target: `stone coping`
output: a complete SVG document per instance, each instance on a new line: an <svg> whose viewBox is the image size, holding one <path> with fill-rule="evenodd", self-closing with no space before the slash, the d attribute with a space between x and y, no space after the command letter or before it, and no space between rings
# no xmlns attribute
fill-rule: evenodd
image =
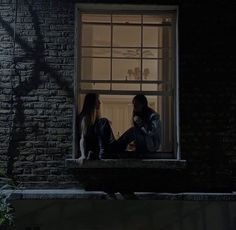
<svg viewBox="0 0 236 230"><path fill-rule="evenodd" d="M66 162L66 167L71 169L78 168L84 169L95 168L139 168L160 169L182 169L186 168L186 160L166 159L113 159L93 160L88 160L83 163L83 165L81 165L74 159L67 159Z"/></svg>
<svg viewBox="0 0 236 230"><path fill-rule="evenodd" d="M82 189L25 189L19 190L5 190L0 192L9 195L9 200L56 200L54 199L63 200L135 200L165 200L188 201L236 201L236 192L228 193L192 193L188 192L180 193L160 193L140 192L136 192L132 194L122 194L118 193L112 194L108 194L104 192L98 191L86 191Z"/></svg>

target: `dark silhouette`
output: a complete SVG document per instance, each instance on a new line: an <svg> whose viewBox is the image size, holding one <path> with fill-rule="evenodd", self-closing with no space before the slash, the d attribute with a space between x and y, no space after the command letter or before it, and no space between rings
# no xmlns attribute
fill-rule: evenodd
<svg viewBox="0 0 236 230"><path fill-rule="evenodd" d="M149 155L153 155L159 148L161 143L161 129L160 118L159 114L149 107L147 99L143 94L137 94L133 99L133 127L129 128L118 140L118 146L121 146L124 150L128 144L134 141L136 149L137 157L144 158Z"/></svg>

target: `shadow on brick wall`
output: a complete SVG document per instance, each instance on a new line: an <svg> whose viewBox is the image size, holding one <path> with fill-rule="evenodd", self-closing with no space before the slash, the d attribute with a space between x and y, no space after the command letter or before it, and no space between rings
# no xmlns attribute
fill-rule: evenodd
<svg viewBox="0 0 236 230"><path fill-rule="evenodd" d="M0 14L0 23L1 25L12 39L16 41L13 41L18 44L25 53L25 55L18 57L14 57L13 62L13 73L11 77L14 77L18 79L18 84L15 88L12 83L12 95L11 104L13 107L13 114L14 114L7 152L8 157L7 166L7 174L11 177L13 177L14 164L16 160L20 153L18 148L20 142L25 140L26 135L24 123L25 119L25 112L23 96L27 96L32 90L37 90L42 81L39 75L43 72L48 75L52 78L55 79L60 88L66 92L67 96L73 99L73 90L67 80L63 79L63 76L58 73L49 64L45 62L44 51L45 53L44 43L44 39L40 29L40 24L39 19L37 13L33 8L32 4L27 1L24 2L28 5L28 8L31 16L36 36L33 47L30 46L27 41L23 40L15 31L8 22L3 19ZM17 64L21 61L25 61L29 60L33 62L33 70L31 75L29 78L22 80L20 71L17 68ZM37 132L38 126L34 127L34 131Z"/></svg>

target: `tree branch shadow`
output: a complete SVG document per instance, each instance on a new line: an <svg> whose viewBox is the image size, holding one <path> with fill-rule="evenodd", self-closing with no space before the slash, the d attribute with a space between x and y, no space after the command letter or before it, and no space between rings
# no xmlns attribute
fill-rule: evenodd
<svg viewBox="0 0 236 230"><path fill-rule="evenodd" d="M36 90L42 82L40 78L40 73L48 74L55 79L60 88L66 92L68 97L73 99L73 91L71 88L69 83L64 79L63 80L63 75L60 74L49 65L45 60L44 38L41 32L39 19L36 11L34 10L32 5L27 0L24 2L28 5L28 9L30 13L36 34L36 39L34 42L34 47L32 47L25 41L16 33L14 33L14 29L0 15L0 23L10 37L15 38L15 42L24 50L25 54L24 56L14 58L14 73L11 77L17 76L19 79L19 84L15 87L12 88L12 92L15 98L15 102L13 101L10 103L15 104L15 110L13 120L12 129L10 133L9 143L7 151L7 172L8 176L13 177L13 173L14 165L16 158L20 155L19 146L19 141L24 141L26 136L24 124L25 120L25 113L24 102L22 99L23 96L27 96L32 90ZM20 72L17 68L17 63L26 60L33 60L33 71L31 77L26 79L22 81Z"/></svg>

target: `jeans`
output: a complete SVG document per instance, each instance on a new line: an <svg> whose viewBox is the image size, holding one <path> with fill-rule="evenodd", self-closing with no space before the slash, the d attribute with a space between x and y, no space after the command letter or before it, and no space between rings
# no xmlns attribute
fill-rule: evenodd
<svg viewBox="0 0 236 230"><path fill-rule="evenodd" d="M138 158L142 158L144 154L148 152L146 145L145 137L140 128L136 127L132 127L128 129L117 141L119 148L120 151L122 151L126 149L129 143L135 141L136 150L135 150L137 159Z"/></svg>
<svg viewBox="0 0 236 230"><path fill-rule="evenodd" d="M103 159L107 158L110 159L135 157L136 158L142 158L148 151L146 146L145 137L144 135L139 128L135 127L132 127L127 130L117 141L115 138L112 129L108 120L109 119L103 118L99 118L101 119L98 119L95 125L95 132L98 138L99 147L99 151L98 157L99 159ZM131 141L135 141L135 143L136 149L135 154L128 154L130 153L125 151L129 143L133 142Z"/></svg>
<svg viewBox="0 0 236 230"><path fill-rule="evenodd" d="M109 158L110 159L114 158L118 158L117 146L117 142L115 139L112 129L108 120L109 119L103 118L101 118L97 120L95 127L95 133L97 134L99 146L99 159Z"/></svg>

